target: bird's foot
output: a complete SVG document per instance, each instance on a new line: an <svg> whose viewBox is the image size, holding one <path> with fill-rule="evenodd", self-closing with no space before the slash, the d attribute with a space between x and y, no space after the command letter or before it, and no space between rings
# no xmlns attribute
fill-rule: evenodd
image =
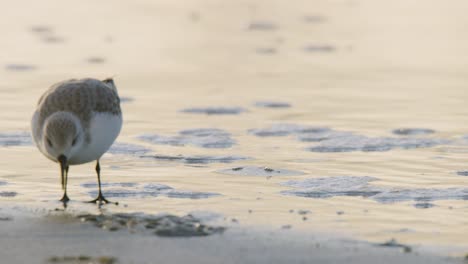
<svg viewBox="0 0 468 264"><path fill-rule="evenodd" d="M64 208L68 207L67 206L67 204L70 200L66 193L64 193L63 197L58 201L61 201L63 204Z"/></svg>
<svg viewBox="0 0 468 264"><path fill-rule="evenodd" d="M95 203L99 205L106 204L113 204L118 205L118 202L112 202L106 199L102 194L103 193L99 193L98 197L88 202L89 203Z"/></svg>
<svg viewBox="0 0 468 264"><path fill-rule="evenodd" d="M70 200L66 193L65 192L63 196L60 200L61 202L66 203L70 201Z"/></svg>

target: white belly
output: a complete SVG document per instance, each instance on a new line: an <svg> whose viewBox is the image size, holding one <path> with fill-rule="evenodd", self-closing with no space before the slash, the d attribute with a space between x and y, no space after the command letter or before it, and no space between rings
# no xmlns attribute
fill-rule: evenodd
<svg viewBox="0 0 468 264"><path fill-rule="evenodd" d="M122 115L115 115L104 113L96 113L92 119L89 129L91 138L89 144L84 144L82 148L72 157L69 158L69 164L73 165L76 164L80 164L90 162L99 159L111 146L119 134L122 126Z"/></svg>

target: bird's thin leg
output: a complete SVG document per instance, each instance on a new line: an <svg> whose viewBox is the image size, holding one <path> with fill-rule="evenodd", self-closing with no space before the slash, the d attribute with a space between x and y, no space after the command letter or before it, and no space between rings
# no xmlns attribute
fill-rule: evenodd
<svg viewBox="0 0 468 264"><path fill-rule="evenodd" d="M62 178L62 187L64 191L63 197L59 200L63 202L65 207L66 207L66 203L70 200L68 196L67 195L67 189L68 175L69 167L68 164L65 168L61 168Z"/></svg>
<svg viewBox="0 0 468 264"><path fill-rule="evenodd" d="M100 203L98 204L107 203L113 203L108 200L103 196L101 188L100 171L100 164L98 159L95 167L97 175L98 181L98 197L90 202L91 203ZM119 203L115 202L116 205Z"/></svg>

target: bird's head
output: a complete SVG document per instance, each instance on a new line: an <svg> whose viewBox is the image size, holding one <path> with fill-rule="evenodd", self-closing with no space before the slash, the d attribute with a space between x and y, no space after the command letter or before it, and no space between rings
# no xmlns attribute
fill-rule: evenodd
<svg viewBox="0 0 468 264"><path fill-rule="evenodd" d="M77 153L84 143L84 133L79 119L71 113L67 112L56 112L50 116L45 120L45 124L43 128L42 139L43 148L46 152L46 155L51 159L64 165L67 165L69 160Z"/></svg>

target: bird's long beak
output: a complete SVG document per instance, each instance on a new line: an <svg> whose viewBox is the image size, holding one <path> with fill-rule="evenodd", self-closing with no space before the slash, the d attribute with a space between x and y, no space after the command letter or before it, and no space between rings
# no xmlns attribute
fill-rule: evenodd
<svg viewBox="0 0 468 264"><path fill-rule="evenodd" d="M61 155L57 158L60 164L61 174L61 179L62 189L65 190L65 173L67 165L67 160L66 156L62 155Z"/></svg>

